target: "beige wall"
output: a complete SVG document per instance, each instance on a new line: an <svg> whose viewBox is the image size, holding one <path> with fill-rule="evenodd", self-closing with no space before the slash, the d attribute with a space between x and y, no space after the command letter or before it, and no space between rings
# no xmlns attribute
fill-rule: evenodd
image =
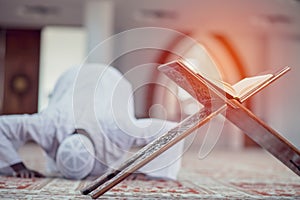
<svg viewBox="0 0 300 200"><path fill-rule="evenodd" d="M39 84L40 82L39 93L39 110L46 106L48 101L48 96L53 88L55 83L58 78L64 71L70 67L75 65L79 65L84 59L86 54L86 33L84 28L70 27L47 27L42 30L41 49L40 72L40 77Z"/></svg>

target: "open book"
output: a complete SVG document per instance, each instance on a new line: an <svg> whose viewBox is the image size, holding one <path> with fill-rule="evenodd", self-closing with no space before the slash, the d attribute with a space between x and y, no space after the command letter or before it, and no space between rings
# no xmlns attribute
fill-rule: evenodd
<svg viewBox="0 0 300 200"><path fill-rule="evenodd" d="M253 93L264 85L274 78L274 75L280 73L284 73L290 69L288 66L275 73L269 73L245 78L236 83L237 84L231 85L223 81L214 78L210 78L210 76L205 74L199 70L192 63L187 60L179 59L178 60L159 66L159 70L165 73L170 75L171 68L173 72L178 71L182 74L193 74L199 78L204 80L208 82L218 90L222 92L225 92L227 97L241 100L246 98L248 96ZM190 83L190 77L188 81ZM202 86L197 86L200 87Z"/></svg>
<svg viewBox="0 0 300 200"><path fill-rule="evenodd" d="M235 97L241 97L252 91L254 89L266 82L267 80L271 79L273 75L271 74L267 74L265 75L261 75L250 77L245 78L241 80L235 84L231 86L228 84L225 85L226 91L230 94Z"/></svg>

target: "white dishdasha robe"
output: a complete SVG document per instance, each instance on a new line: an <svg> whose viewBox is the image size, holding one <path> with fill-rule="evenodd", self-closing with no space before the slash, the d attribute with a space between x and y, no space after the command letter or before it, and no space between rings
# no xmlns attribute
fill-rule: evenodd
<svg viewBox="0 0 300 200"><path fill-rule="evenodd" d="M23 145L29 141L34 141L44 150L48 157L54 161L57 149L62 140L79 128L85 130L88 134L95 146L96 154L96 160L92 175L101 175L109 167L114 167L119 165L126 157L130 153L131 147L146 145L154 139L176 126L176 123L159 119L148 118L144 119L136 119L134 112L134 108L133 93L131 85L118 70L112 67L101 64L86 64L79 67L73 67L63 74L58 80L50 97L49 104L45 109L40 112L35 114L9 115L0 116L0 172L4 173L11 171L9 166L22 161L17 151ZM149 175L175 179L180 168L181 156L183 149L183 142L180 142L157 158L139 170L140 171Z"/></svg>

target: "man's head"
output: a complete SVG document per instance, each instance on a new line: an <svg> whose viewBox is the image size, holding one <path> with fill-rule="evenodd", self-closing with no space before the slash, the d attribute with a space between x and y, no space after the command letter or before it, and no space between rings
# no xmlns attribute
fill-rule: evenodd
<svg viewBox="0 0 300 200"><path fill-rule="evenodd" d="M74 134L69 136L65 139L63 141L60 145L58 149L56 157L56 161L57 167L64 177L72 179L80 179L84 178L89 175L92 170L94 166L95 158L95 152L93 144L88 137L81 134Z"/></svg>

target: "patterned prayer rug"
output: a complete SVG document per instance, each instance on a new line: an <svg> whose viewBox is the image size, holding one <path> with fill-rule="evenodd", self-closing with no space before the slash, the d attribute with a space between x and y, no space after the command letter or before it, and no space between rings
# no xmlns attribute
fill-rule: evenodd
<svg viewBox="0 0 300 200"><path fill-rule="evenodd" d="M200 199L294 199L300 199L300 178L278 161L267 153L261 150L246 150L241 152L231 151L214 151L209 156L202 160L197 158L197 153L193 152L187 152L183 158L183 166L178 181L163 180L159 179L149 180L138 179L132 180L125 180L99 198L102 199ZM92 180L77 181L58 178L46 178L24 179L10 177L0 176L0 199L91 199L91 196L85 196L80 194L80 190ZM30 161L30 157L26 157L26 162ZM35 155L31 162L38 157ZM42 166L40 163L35 161L37 165Z"/></svg>

